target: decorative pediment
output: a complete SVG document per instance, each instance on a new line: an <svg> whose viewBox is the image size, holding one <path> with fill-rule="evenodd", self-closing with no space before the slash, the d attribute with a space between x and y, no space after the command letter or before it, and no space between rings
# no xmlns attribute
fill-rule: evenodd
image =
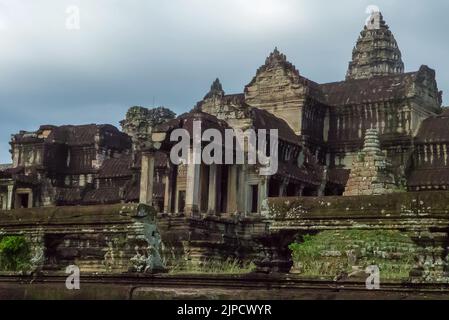
<svg viewBox="0 0 449 320"><path fill-rule="evenodd" d="M294 65L288 61L285 55L281 53L275 48L273 52L266 59L265 64L258 69L255 76L249 84L245 88L245 94L246 102L251 105L257 105L264 102L280 100L293 99L297 98L304 93L306 85L306 79L302 78Z"/></svg>

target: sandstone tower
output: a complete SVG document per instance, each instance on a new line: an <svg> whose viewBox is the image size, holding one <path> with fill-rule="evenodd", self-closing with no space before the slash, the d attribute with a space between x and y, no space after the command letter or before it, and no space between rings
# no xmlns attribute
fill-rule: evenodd
<svg viewBox="0 0 449 320"><path fill-rule="evenodd" d="M394 192L396 188L394 181L394 177L391 173L390 169L391 165L380 148L379 135L377 129L370 129L366 131L365 141L363 149L353 163L353 167L346 187L344 195L347 196L372 195L380 195Z"/></svg>
<svg viewBox="0 0 449 320"><path fill-rule="evenodd" d="M350 63L346 78L347 80L356 79L364 79L376 76L383 76L387 75L400 74L404 73L404 64L402 60L402 56L397 43L393 35L380 12L374 12L371 17L370 20L361 33L353 52L352 60Z"/></svg>

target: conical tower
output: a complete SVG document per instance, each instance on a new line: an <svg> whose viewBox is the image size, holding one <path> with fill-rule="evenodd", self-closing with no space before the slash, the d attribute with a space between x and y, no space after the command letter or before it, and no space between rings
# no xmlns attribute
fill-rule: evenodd
<svg viewBox="0 0 449 320"><path fill-rule="evenodd" d="M401 52L393 35L380 12L374 12L362 31L355 47L353 51L352 60L349 64L346 79L364 79L376 76L380 76L404 73L404 65Z"/></svg>
<svg viewBox="0 0 449 320"><path fill-rule="evenodd" d="M363 149L354 160L348 181L344 193L345 196L375 195L388 194L398 191L395 183L395 179L391 170L391 165L385 154L381 150L378 129L368 129L366 132Z"/></svg>

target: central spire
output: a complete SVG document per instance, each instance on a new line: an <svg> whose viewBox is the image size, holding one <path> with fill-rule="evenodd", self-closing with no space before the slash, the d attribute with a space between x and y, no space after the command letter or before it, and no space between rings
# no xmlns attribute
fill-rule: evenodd
<svg viewBox="0 0 449 320"><path fill-rule="evenodd" d="M377 11L372 13L361 33L353 52L352 61L350 62L346 78L347 80L354 79L364 79L376 76L381 76L395 74L400 74L404 72L404 64L402 60L402 55L399 49L396 41L386 22L385 22L381 13Z"/></svg>
<svg viewBox="0 0 449 320"><path fill-rule="evenodd" d="M373 12L370 17L366 24L366 29L371 30L377 30L381 29L388 30L389 28L385 21L384 20L382 15L381 12Z"/></svg>

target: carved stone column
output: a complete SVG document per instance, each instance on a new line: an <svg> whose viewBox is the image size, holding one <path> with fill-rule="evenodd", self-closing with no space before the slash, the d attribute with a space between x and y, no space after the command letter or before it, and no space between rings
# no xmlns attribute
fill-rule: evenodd
<svg viewBox="0 0 449 320"><path fill-rule="evenodd" d="M246 214L250 213L250 205L248 202L250 191L250 187L247 182L248 172L248 168L247 164L243 164L238 167L237 186L236 191L237 189L237 206L236 211Z"/></svg>
<svg viewBox="0 0 449 320"><path fill-rule="evenodd" d="M189 152L189 156L190 158L187 165L186 191L186 199L185 214L189 216L195 215L199 213L200 205L200 180L201 164L195 164L193 160L193 152Z"/></svg>
<svg viewBox="0 0 449 320"><path fill-rule="evenodd" d="M259 186L259 197L258 206L259 204L258 212L260 213L262 209L263 204L267 201L268 197L268 179L269 178L265 177L260 181Z"/></svg>
<svg viewBox="0 0 449 320"><path fill-rule="evenodd" d="M8 185L7 190L8 188L7 201L7 210L12 210L13 199L14 185Z"/></svg>
<svg viewBox="0 0 449 320"><path fill-rule="evenodd" d="M209 180L208 201L208 213L209 215L213 215L217 213L217 192L218 184L220 183L217 178L218 178L218 171L219 171L216 164L212 164L209 168Z"/></svg>
<svg viewBox="0 0 449 320"><path fill-rule="evenodd" d="M228 180L228 188L227 193L228 191L227 204L227 212L230 213L235 213L237 210L237 166L233 165L229 167Z"/></svg>
<svg viewBox="0 0 449 320"><path fill-rule="evenodd" d="M168 214L169 213L174 213L172 206L173 199L174 195L174 179L173 172L174 170L175 169L171 168L167 170L167 173L165 177L165 181L164 202L164 213Z"/></svg>
<svg viewBox="0 0 449 320"><path fill-rule="evenodd" d="M147 152L142 155L141 181L140 184L140 202L149 205L153 205L153 198L154 176L154 167L155 159L154 161L155 156L153 152Z"/></svg>

